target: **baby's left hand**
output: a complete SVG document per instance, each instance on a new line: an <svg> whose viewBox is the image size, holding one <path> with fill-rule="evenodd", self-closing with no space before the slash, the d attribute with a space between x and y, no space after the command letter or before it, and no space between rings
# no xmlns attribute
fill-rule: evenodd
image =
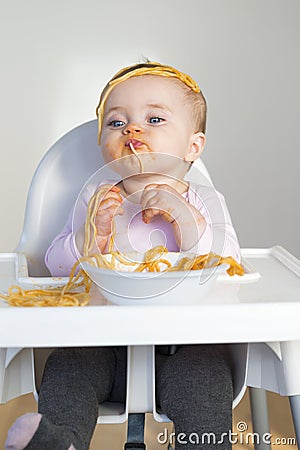
<svg viewBox="0 0 300 450"><path fill-rule="evenodd" d="M141 200L143 222L150 223L154 216L160 215L168 222L173 224L173 230L178 246L184 250L190 249L197 243L204 231L206 226L206 221L199 211L186 201L178 191L166 184L149 184L144 189Z"/></svg>
<svg viewBox="0 0 300 450"><path fill-rule="evenodd" d="M167 222L173 223L178 217L187 212L187 203L175 189L166 184L150 184L145 187L141 198L142 212L142 216L144 223L150 223L154 216L161 215Z"/></svg>

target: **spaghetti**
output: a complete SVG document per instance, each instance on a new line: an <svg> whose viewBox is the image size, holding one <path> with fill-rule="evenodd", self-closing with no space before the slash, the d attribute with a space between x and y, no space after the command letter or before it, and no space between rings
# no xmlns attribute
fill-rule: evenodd
<svg viewBox="0 0 300 450"><path fill-rule="evenodd" d="M138 64L121 69L108 83L102 91L98 105L96 109L96 114L98 118L98 143L100 146L101 134L105 105L106 101L113 88L120 83L129 79L135 76L152 75L178 79L194 92L199 94L200 89L197 83L188 75L170 66L161 64L156 62L150 62L143 64Z"/></svg>
<svg viewBox="0 0 300 450"><path fill-rule="evenodd" d="M82 258L81 261L78 260L74 265L71 271L68 282L64 287L60 288L43 290L43 289L24 290L20 287L16 285L11 286L8 290L8 294L6 295L0 294L0 296L4 299L12 306L84 306L88 304L90 299L89 293L92 283L92 282L85 272L81 270L75 275L76 271L80 262L89 258ZM76 292L81 286L85 286L84 292Z"/></svg>
<svg viewBox="0 0 300 450"><path fill-rule="evenodd" d="M148 272L179 271L200 270L215 267L222 264L230 264L227 273L231 276L236 275L243 275L244 271L243 267L231 257L222 257L213 253L192 257L184 257L174 266L163 256L169 251L163 246L157 246L147 251L144 256L144 260L140 263L131 261L118 251L114 251L114 237L116 233L114 221L111 236L108 247L108 252L111 256L110 263L102 253L91 254L97 232L95 224L95 219L100 201L108 190L107 186L99 189L96 192L91 198L88 204L87 214L85 224L85 235L83 253L83 257L79 258L72 268L70 273L68 282L64 287L46 290L40 289L24 290L19 286L14 285L9 288L7 295L0 294L0 296L12 306L37 306L41 307L48 306L84 306L88 304L90 299L90 289L93 282L82 268L78 270L80 263L86 261L95 266L101 268L113 270L117 270L116 261L129 266L135 266L134 270L137 272L150 271ZM84 291L77 291L84 286ZM161 264L166 268L161 270Z"/></svg>
<svg viewBox="0 0 300 450"><path fill-rule="evenodd" d="M227 264L230 266L227 270L228 275L231 276L237 275L242 276L244 273L244 269L242 265L237 262L233 257L222 257L212 252L204 255L185 257L181 258L176 265L172 266L169 260L168 260L163 257L169 252L164 246L157 246L145 252L144 259L142 262L136 262L126 258L126 256L117 251L108 253L111 257L111 261L109 262L106 257L100 254L97 259L97 266L100 268L107 268L113 270L119 270L116 260L126 266L135 266L134 271L139 272L147 271L150 272L162 272L181 271L200 270L217 267L222 264ZM162 264L164 268L160 268Z"/></svg>
<svg viewBox="0 0 300 450"><path fill-rule="evenodd" d="M144 171L144 169L142 161L140 156L136 150L135 149L132 143L130 141L129 146L131 150L134 154L138 160L139 161L140 169L140 173L143 173Z"/></svg>

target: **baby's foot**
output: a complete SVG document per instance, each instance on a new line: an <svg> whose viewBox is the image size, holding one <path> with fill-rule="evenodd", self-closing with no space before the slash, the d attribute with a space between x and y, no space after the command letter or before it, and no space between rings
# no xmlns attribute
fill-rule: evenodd
<svg viewBox="0 0 300 450"><path fill-rule="evenodd" d="M27 413L17 419L9 430L8 433L7 439L5 443L5 450L22 450L27 446L37 430L42 417L41 414L35 413Z"/></svg>
<svg viewBox="0 0 300 450"><path fill-rule="evenodd" d="M52 450L57 449L61 450L63 448L70 450L76 450L72 444L67 447L68 444L62 447L68 438L63 431L61 427L56 426L52 424L44 417L38 413L27 413L17 419L10 429L9 428L7 439L5 443L5 450L39 450L42 448L45 450ZM60 432L56 433L60 428Z"/></svg>

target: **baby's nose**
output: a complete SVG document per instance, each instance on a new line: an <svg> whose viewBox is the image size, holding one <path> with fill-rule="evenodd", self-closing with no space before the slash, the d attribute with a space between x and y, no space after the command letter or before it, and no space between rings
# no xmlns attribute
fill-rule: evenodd
<svg viewBox="0 0 300 450"><path fill-rule="evenodd" d="M142 131L142 127L140 125L132 123L133 124L127 124L127 125L124 129L124 134L139 133L143 132Z"/></svg>

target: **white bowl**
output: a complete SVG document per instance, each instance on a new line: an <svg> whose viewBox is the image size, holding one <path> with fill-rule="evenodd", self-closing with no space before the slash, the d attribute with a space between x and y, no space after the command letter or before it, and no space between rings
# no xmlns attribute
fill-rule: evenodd
<svg viewBox="0 0 300 450"><path fill-rule="evenodd" d="M217 279L220 274L224 273L229 265L223 265L213 268L200 270L165 272L134 272L134 267L129 267L119 263L118 270L103 269L95 267L86 262L82 262L82 267L97 286L105 298L115 304L121 305L174 304L193 304L201 302ZM182 253L168 252L163 259L168 259L173 265L180 259L185 256L194 256ZM131 254L130 257L136 261L143 261L143 254ZM111 255L105 255L109 261Z"/></svg>

